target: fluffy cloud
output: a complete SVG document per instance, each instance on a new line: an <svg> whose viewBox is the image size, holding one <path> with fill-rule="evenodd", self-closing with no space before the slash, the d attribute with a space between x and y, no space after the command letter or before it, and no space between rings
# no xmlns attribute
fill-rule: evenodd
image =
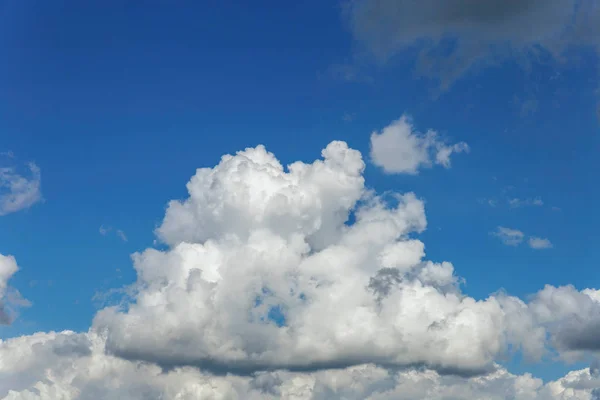
<svg viewBox="0 0 600 400"><path fill-rule="evenodd" d="M394 173L417 174L420 168L429 168L434 164L441 165L446 168L451 167L450 156L454 153L469 152L469 147L465 142L449 145L441 140L435 131L430 130L423 134L415 130L411 119L406 115L391 123L380 132L373 132L370 139L371 147L371 158L374 164L380 167L387 173Z"/></svg>
<svg viewBox="0 0 600 400"><path fill-rule="evenodd" d="M578 360L598 350L593 334L600 319L600 294L591 288L580 292L570 287L546 287L527 302L500 292L478 301L462 293L452 263L425 260L425 245L413 236L427 228L423 204L412 192L382 197L365 188L362 155L342 142L332 142L322 152L322 158L309 164L297 162L285 168L262 145L223 157L216 167L198 169L187 186L189 198L171 202L156 235L169 246L166 250L148 249L132 256L138 282L126 290L130 300L98 311L88 332L47 332L0 341L0 400L166 399L406 399L507 399L527 400L568 399L591 400L598 381L594 368L575 371L560 380L546 383L529 375L512 375L495 362L515 349L534 360L546 355L549 345L567 360ZM15 272L15 259L6 259L3 277Z"/></svg>
<svg viewBox="0 0 600 400"><path fill-rule="evenodd" d="M554 347L558 350L568 359L579 359L583 357L585 351L600 352L600 338L597 333L600 328L600 291L592 289L586 289L580 292L571 286L557 287L547 285L544 289L537 293L530 305L538 325L545 325L551 334Z"/></svg>
<svg viewBox="0 0 600 400"><path fill-rule="evenodd" d="M0 167L0 216L19 211L30 207L36 203L42 200L41 189L41 173L39 167L33 163L29 163L28 166L29 173L25 175L20 174L15 167Z"/></svg>
<svg viewBox="0 0 600 400"><path fill-rule="evenodd" d="M360 154L342 142L332 142L322 152L323 159L310 164L297 162L285 168L261 146L223 157L217 167L199 169L188 184L189 199L170 203L163 223L156 232L171 247L168 251L148 250L134 256L139 292L127 309L107 308L96 314L94 329L107 335L107 351L124 358L154 362L167 367L186 365L198 366L216 371L252 372L271 369L310 370L374 363L396 366L424 365L440 371L469 374L492 370L494 360L510 344L537 353L541 344L529 343L511 320L520 316L521 300L506 296L476 301L460 292L452 263L424 261L424 244L408 235L426 228L423 203L413 194L397 194L386 200L365 189L361 173L365 167ZM355 223L345 224L351 214Z"/></svg>
<svg viewBox="0 0 600 400"><path fill-rule="evenodd" d="M447 87L460 76L474 66L496 62L506 57L516 57L525 62L530 58L538 57L543 52L559 57L567 47L590 45L598 49L600 34L600 10L594 0L449 0L445 1L433 0L412 1L408 0L351 0L346 3L346 12L354 38L380 60L385 60L416 45L422 49L419 57L418 68L422 74L439 78L443 87Z"/></svg>

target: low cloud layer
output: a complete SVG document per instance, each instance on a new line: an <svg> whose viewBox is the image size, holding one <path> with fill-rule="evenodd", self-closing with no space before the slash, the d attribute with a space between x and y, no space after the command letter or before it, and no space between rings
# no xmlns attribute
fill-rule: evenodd
<svg viewBox="0 0 600 400"><path fill-rule="evenodd" d="M418 174L419 170L425 168L430 168L434 165L440 165L446 168L450 168L452 154L465 152L469 152L470 148L466 143L448 144L441 139L436 131L429 130L425 133L421 133L416 130L410 117L405 115L384 128L381 132L373 132L370 139L371 153L371 158L374 164L382 168L386 173L395 174Z"/></svg>
<svg viewBox="0 0 600 400"><path fill-rule="evenodd" d="M22 210L30 207L42 200L41 187L41 172L38 166L33 163L29 163L24 171L22 171L16 167L12 166L6 167L0 167L0 216L2 216ZM6 153L5 157L13 159L12 153Z"/></svg>
<svg viewBox="0 0 600 400"><path fill-rule="evenodd" d="M518 351L533 361L556 354L568 361L595 358L600 342L593 333L600 324L600 295L593 289L547 286L526 301L500 292L479 301L463 293L451 262L426 260L425 244L415 237L428 226L423 203L414 193L399 193L382 197L365 187L363 155L337 140L321 151L322 158L310 163L296 162L284 168L274 155L261 146L224 156L216 167L198 169L187 185L189 198L169 203L164 220L155 233L169 247L165 250L149 249L132 256L138 280L129 288L122 304L99 310L88 332L47 332L0 341L0 400L136 399L408 399L507 399L525 400L572 399L591 400L598 380L593 368L574 371L557 381L545 383L529 374L512 375L496 363Z"/></svg>
<svg viewBox="0 0 600 400"><path fill-rule="evenodd" d="M549 55L557 59L563 55L564 51L574 46L588 46L597 50L600 48L600 8L594 0L452 0L445 1L433 0L412 1L408 0L351 0L346 3L345 12L355 39L378 59L384 61L402 52L416 47L421 49L417 65L419 73L439 79L442 87L448 87L458 78L475 66L495 63L511 56L523 63Z"/></svg>
<svg viewBox="0 0 600 400"><path fill-rule="evenodd" d="M312 400L346 399L351 400L412 400L417 399L440 400L452 399L529 400L593 400L592 388L597 387L600 380L587 369L572 372L560 379L546 384L528 374L514 375L501 368L486 376L469 378L442 375L427 369L393 371L370 364L360 365L342 369L300 373L285 371L260 372L250 376L215 376L187 367L163 371L155 365L124 360L107 354L104 350L104 339L94 334L82 334L66 331L58 333L42 333L0 342L0 398L7 400L108 400L116 399L133 400L194 400L199 399L222 400L228 399L259 400L267 399Z"/></svg>

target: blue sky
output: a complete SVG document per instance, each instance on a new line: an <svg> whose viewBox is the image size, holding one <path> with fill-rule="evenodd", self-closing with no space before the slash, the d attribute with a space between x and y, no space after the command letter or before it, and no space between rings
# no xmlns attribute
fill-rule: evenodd
<svg viewBox="0 0 600 400"><path fill-rule="evenodd" d="M426 75L418 61L420 44L387 46L385 58L370 54L375 33L365 40L337 2L179 2L153 1L142 5L132 2L8 1L0 5L0 152L12 152L2 158L3 166L18 168L22 176L31 176L26 164L33 161L41 172L41 199L36 204L0 217L0 253L14 255L20 268L9 283L31 302L10 326L0 326L0 338L64 329L86 331L100 305L95 295L136 281L129 254L154 246L154 229L161 224L168 200L187 198L185 185L198 167L214 167L222 156L262 143L285 164L298 160L311 162L331 140L342 140L364 155L366 185L378 191L413 191L424 200L429 229L417 236L425 243L428 260L453 262L458 275L465 279L464 292L480 300L501 289L524 300L548 284L558 286L572 284L579 289L599 287L598 258L600 142L598 113L598 60L595 43L582 40L561 53L562 60L550 53L528 58L516 51L488 62L475 61L448 82L443 70L444 57ZM418 174L389 174L370 162L370 136L407 114L418 131L434 130L449 143L467 142L470 152L452 155L451 167L420 168ZM513 372L533 371L540 378L555 379L573 368L553 365L522 366L512 362ZM524 240L517 246L506 245L494 233L500 226L523 232ZM526 243L530 236L549 239L553 247L535 250ZM451 45L438 51L453 53Z"/></svg>

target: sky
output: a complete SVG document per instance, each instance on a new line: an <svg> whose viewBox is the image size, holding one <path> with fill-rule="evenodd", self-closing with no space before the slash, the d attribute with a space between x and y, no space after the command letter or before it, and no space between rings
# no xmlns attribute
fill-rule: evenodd
<svg viewBox="0 0 600 400"><path fill-rule="evenodd" d="M592 0L422 0L361 0L286 2L194 1L5 1L0 4L0 399L397 399L600 399L600 304L599 248L600 95L600 5Z"/></svg>

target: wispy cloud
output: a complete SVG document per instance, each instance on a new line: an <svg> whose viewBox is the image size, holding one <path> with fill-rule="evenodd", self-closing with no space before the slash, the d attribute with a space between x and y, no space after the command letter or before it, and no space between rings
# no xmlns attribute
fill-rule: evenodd
<svg viewBox="0 0 600 400"><path fill-rule="evenodd" d="M525 198L527 199L514 198L508 199L508 203L511 208L517 208L529 206L535 206L539 207L544 205L544 203L541 198L537 197L539 198Z"/></svg>
<svg viewBox="0 0 600 400"><path fill-rule="evenodd" d="M101 225L99 229L99 233L103 236L107 236L109 233L113 231L113 227ZM123 230L119 229L115 229L114 231L116 236L120 239L125 242L129 241L128 240L127 236Z"/></svg>
<svg viewBox="0 0 600 400"><path fill-rule="evenodd" d="M126 235L122 230L118 229L116 232L116 234L122 241L127 242L128 240L127 236Z"/></svg>
<svg viewBox="0 0 600 400"><path fill-rule="evenodd" d="M349 123L355 120L355 114L353 113L347 113L349 112L343 114L345 115L342 116L342 120L345 122Z"/></svg>
<svg viewBox="0 0 600 400"><path fill-rule="evenodd" d="M516 246L522 243L525 236L523 232L519 230L500 226L495 229L495 231L490 234L497 237L506 245L511 246Z"/></svg>
<svg viewBox="0 0 600 400"><path fill-rule="evenodd" d="M508 246L517 246L523 243L526 237L526 236L521 230L498 226L495 231L490 234L500 239L502 243ZM553 246L549 239L533 236L529 236L527 240L527 245L531 248L536 250L543 249L548 249L553 247Z"/></svg>
<svg viewBox="0 0 600 400"><path fill-rule="evenodd" d="M43 200L41 190L41 172L39 167L35 163L31 162L21 172L16 166L0 167L0 216L5 215L26 209ZM1 154L13 160L15 155L11 152L6 152Z"/></svg>

